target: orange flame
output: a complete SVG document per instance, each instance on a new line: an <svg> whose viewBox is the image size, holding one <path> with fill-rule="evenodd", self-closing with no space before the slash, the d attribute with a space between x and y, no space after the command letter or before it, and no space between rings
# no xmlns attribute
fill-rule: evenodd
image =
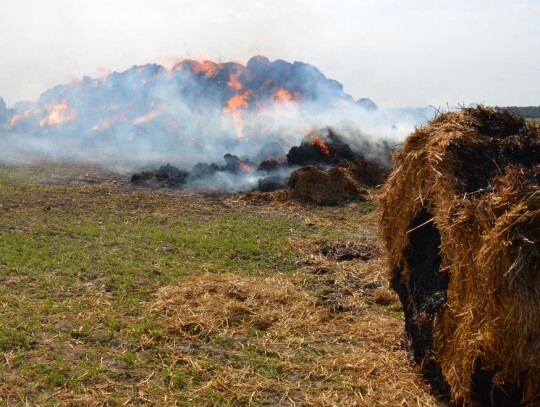
<svg viewBox="0 0 540 407"><path fill-rule="evenodd" d="M212 61L206 60L202 62L188 59L177 63L171 69L175 71L185 68L183 67L188 67L190 71L194 74L204 73L205 77L208 78L216 75L219 71L220 65Z"/></svg>
<svg viewBox="0 0 540 407"><path fill-rule="evenodd" d="M246 91L229 99L227 103L227 107L222 110L225 112L229 112L232 114L235 124L238 136L240 139L244 139L244 127L241 109L247 109L249 105L248 99L250 95L250 91Z"/></svg>
<svg viewBox="0 0 540 407"><path fill-rule="evenodd" d="M102 131L108 129L110 126L119 121L127 122L127 120L124 115L124 112L121 112L117 114L112 116L107 116L103 121L103 123L94 125L91 129L94 131Z"/></svg>
<svg viewBox="0 0 540 407"><path fill-rule="evenodd" d="M22 119L26 118L33 114L38 113L42 110L35 108L31 108L24 111L22 115L14 115L10 121L10 127L14 127L17 123L19 121Z"/></svg>
<svg viewBox="0 0 540 407"><path fill-rule="evenodd" d="M60 104L54 105L46 105L45 107L48 113L47 117L41 120L39 124L42 127L46 125L50 126L54 125L58 125L67 122L71 120L75 117L75 112L68 106L67 99L63 99Z"/></svg>
<svg viewBox="0 0 540 407"><path fill-rule="evenodd" d="M255 171L255 168L252 167L243 162L244 161L238 160L238 164L241 169L246 172L251 172Z"/></svg>
<svg viewBox="0 0 540 407"><path fill-rule="evenodd" d="M231 72L229 77L228 86L236 90L236 95L230 98L227 102L227 107L222 110L225 112L229 112L232 114L235 124L238 136L240 139L244 139L244 125L241 110L239 109L246 109L250 106L248 100L250 95L250 91L243 91L243 84L238 80L242 70L239 68L232 72Z"/></svg>
<svg viewBox="0 0 540 407"><path fill-rule="evenodd" d="M288 90L281 88L273 95L273 99L276 104L282 102L288 102L294 100L295 98Z"/></svg>
<svg viewBox="0 0 540 407"><path fill-rule="evenodd" d="M164 113L165 109L165 105L161 105L155 110L153 110L148 113L144 115L140 116L134 120L134 125L139 125L151 121L160 116ZM153 107L155 102L151 102L151 107Z"/></svg>
<svg viewBox="0 0 540 407"><path fill-rule="evenodd" d="M227 103L227 107L223 111L229 112L233 112L242 108L246 109L249 105L248 99L250 95L250 91L246 91L233 97L229 99Z"/></svg>
<svg viewBox="0 0 540 407"><path fill-rule="evenodd" d="M10 121L10 127L14 127L18 121L24 117L23 115L14 115Z"/></svg>
<svg viewBox="0 0 540 407"><path fill-rule="evenodd" d="M195 73L203 72L204 73L206 78L208 78L214 76L218 73L218 65L215 63L211 61L206 60L199 64L198 69Z"/></svg>
<svg viewBox="0 0 540 407"><path fill-rule="evenodd" d="M238 92L242 91L243 87L243 86L239 80L239 77L241 72L237 71L230 74L230 78L228 83L228 87L229 86L234 89Z"/></svg>
<svg viewBox="0 0 540 407"><path fill-rule="evenodd" d="M315 135L312 135L311 137L311 141L313 145L317 146L323 153L325 155L328 157L330 157L330 152L328 147L321 138Z"/></svg>

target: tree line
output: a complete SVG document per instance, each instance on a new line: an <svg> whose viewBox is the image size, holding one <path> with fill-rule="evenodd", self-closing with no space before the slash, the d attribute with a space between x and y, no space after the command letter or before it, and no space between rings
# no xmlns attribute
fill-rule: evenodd
<svg viewBox="0 0 540 407"><path fill-rule="evenodd" d="M507 107L503 107L503 109L506 109L517 115L524 116L522 117L529 118L540 118L540 106L527 106L523 107L513 106L509 106Z"/></svg>

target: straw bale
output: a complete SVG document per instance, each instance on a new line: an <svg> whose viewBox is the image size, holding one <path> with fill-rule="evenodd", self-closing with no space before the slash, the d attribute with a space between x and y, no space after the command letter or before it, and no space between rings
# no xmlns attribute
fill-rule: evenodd
<svg viewBox="0 0 540 407"><path fill-rule="evenodd" d="M313 166L306 166L295 171L291 174L288 183L290 194L293 198L303 202L312 203L320 205L335 205L345 201L358 200L365 200L366 190L361 187L351 174L349 169L341 167L334 167L326 171L320 170Z"/></svg>
<svg viewBox="0 0 540 407"><path fill-rule="evenodd" d="M414 131L395 155L394 170L379 196L381 233L389 254L390 280L404 307L406 332L412 354L438 391L449 394L455 405L490 406L540 406L540 270L540 129L507 112L480 106L442 114L425 126Z"/></svg>
<svg viewBox="0 0 540 407"><path fill-rule="evenodd" d="M384 184L388 177L389 173L389 169L383 165L377 162L367 160L361 157L357 157L353 162L349 162L345 165L348 169L355 180L361 184L371 187L376 187Z"/></svg>

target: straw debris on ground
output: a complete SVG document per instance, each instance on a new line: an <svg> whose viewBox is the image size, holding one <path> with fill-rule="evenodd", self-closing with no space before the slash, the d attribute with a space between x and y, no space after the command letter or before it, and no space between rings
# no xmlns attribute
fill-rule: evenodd
<svg viewBox="0 0 540 407"><path fill-rule="evenodd" d="M303 289L301 276L243 277L236 275L205 275L161 289L153 309L166 317L172 337L191 342L198 359L207 354L214 358L217 352L220 362L209 371L199 365L200 373L207 376L207 381L200 387L235 394L237 404L288 405L395 405L421 402L425 405L437 405L428 397L419 398L416 394L424 384L410 380L412 374L400 346L399 319L389 315L365 311L360 313L336 312ZM216 344L226 344L226 351L216 349ZM192 397L196 397L200 389L194 388ZM191 363L198 365L197 359L192 356Z"/></svg>

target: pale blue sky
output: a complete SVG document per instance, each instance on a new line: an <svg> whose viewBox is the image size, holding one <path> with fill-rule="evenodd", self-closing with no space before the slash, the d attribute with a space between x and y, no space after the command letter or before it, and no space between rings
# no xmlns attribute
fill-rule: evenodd
<svg viewBox="0 0 540 407"><path fill-rule="evenodd" d="M0 5L0 94L9 104L19 100L35 100L45 88L85 75L98 76L98 66L122 71L136 64L165 61L170 57L185 57L245 61L252 55L263 54L272 59L299 60L316 65L329 77L339 80L353 97L370 97L382 107L437 105L478 102L505 105L540 105L540 0L483 1L303 0L130 0L1 0Z"/></svg>

